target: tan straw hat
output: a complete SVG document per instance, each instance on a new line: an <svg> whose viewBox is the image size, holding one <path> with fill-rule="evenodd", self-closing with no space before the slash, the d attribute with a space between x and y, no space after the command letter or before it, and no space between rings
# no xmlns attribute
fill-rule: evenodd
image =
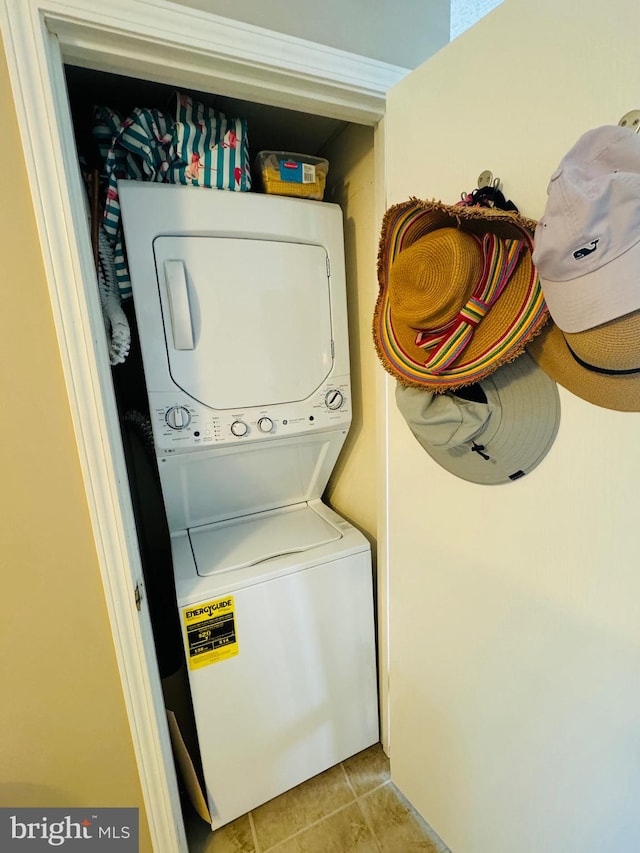
<svg viewBox="0 0 640 853"><path fill-rule="evenodd" d="M374 315L373 332L375 346L385 369L402 383L438 393L475 383L523 352L526 343L543 327L548 315L531 255L535 223L515 213L489 208L445 205L439 202L413 199L389 208L382 223L378 260L379 293Z"/></svg>
<svg viewBox="0 0 640 853"><path fill-rule="evenodd" d="M640 310L585 331L574 333L563 332L554 322L549 322L542 332L527 348L530 355L548 375L576 395L589 402L602 407L620 411L640 411Z"/></svg>
<svg viewBox="0 0 640 853"><path fill-rule="evenodd" d="M536 228L534 257L553 321L527 349L535 361L555 380L578 396L596 405L620 411L640 411L640 137L630 127L602 126L582 135L551 176L545 213Z"/></svg>

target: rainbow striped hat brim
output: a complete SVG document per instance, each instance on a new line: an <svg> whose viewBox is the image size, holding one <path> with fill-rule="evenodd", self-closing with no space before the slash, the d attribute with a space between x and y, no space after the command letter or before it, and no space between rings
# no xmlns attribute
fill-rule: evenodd
<svg viewBox="0 0 640 853"><path fill-rule="evenodd" d="M385 214L382 224L378 255L378 272L379 292L374 313L373 332L375 346L384 368L404 385L420 387L433 392L443 392L474 383L489 375L501 365L517 358L545 324L549 316L543 296L537 272L532 260L533 234L536 223L516 213L489 208L447 205L434 201L411 200L392 206ZM393 316L389 291L390 271L398 255L422 237L441 228L456 228L480 238L487 234L493 234L504 240L519 240L524 244L516 267L496 301L475 328L471 339L461 354L443 370L435 371L427 366L428 356L416 343L416 335L421 330Z"/></svg>

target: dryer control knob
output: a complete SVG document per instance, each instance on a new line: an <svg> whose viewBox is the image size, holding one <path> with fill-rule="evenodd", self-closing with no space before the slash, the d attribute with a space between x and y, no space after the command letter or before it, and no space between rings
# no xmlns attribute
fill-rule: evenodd
<svg viewBox="0 0 640 853"><path fill-rule="evenodd" d="M325 394L325 404L329 410L336 410L340 409L344 401L344 396L340 390L332 389Z"/></svg>
<svg viewBox="0 0 640 853"><path fill-rule="evenodd" d="M176 430L182 430L189 426L191 420L191 416L188 409L183 406L175 406L168 409L165 414L165 421L170 428Z"/></svg>
<svg viewBox="0 0 640 853"><path fill-rule="evenodd" d="M246 435L248 431L248 427L246 423L241 421L234 421L231 425L231 431L234 436L238 437L242 437Z"/></svg>
<svg viewBox="0 0 640 853"><path fill-rule="evenodd" d="M274 424L271 418L267 417L263 417L258 420L258 427L262 433L268 433L273 430Z"/></svg>

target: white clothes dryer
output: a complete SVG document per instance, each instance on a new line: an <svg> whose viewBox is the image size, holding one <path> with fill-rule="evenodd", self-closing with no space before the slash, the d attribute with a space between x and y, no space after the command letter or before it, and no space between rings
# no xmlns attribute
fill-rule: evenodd
<svg viewBox="0 0 640 853"><path fill-rule="evenodd" d="M172 542L173 565L196 725L213 828L218 827L377 741L378 725L371 557L367 539L320 501L349 429L351 412L342 216L336 205L272 196L120 181L119 196L159 472Z"/></svg>

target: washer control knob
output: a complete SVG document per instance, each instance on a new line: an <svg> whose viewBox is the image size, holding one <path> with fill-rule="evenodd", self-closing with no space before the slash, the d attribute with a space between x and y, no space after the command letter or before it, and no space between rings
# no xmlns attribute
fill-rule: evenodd
<svg viewBox="0 0 640 853"><path fill-rule="evenodd" d="M340 409L344 401L344 396L340 390L332 389L325 394L325 404L329 410L336 410Z"/></svg>
<svg viewBox="0 0 640 853"><path fill-rule="evenodd" d="M231 425L231 431L234 436L238 437L242 437L246 435L248 431L248 427L246 423L242 421L234 421Z"/></svg>
<svg viewBox="0 0 640 853"><path fill-rule="evenodd" d="M191 416L188 409L183 406L173 406L166 411L165 416L165 421L170 428L174 430L181 430L187 428L191 421Z"/></svg>
<svg viewBox="0 0 640 853"><path fill-rule="evenodd" d="M274 424L271 418L267 417L263 417L258 420L258 427L260 431L264 433L268 433L273 430Z"/></svg>

